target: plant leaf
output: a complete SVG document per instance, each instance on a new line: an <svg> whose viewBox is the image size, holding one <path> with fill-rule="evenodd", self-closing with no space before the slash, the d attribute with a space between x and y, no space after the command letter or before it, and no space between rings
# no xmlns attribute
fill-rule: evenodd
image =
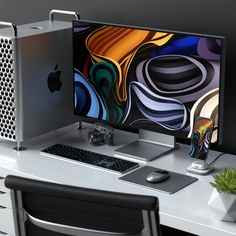
<svg viewBox="0 0 236 236"><path fill-rule="evenodd" d="M217 189L218 192L232 193L236 193L236 169L225 169L224 171L217 175L215 175L213 176L214 180L214 183L210 182L210 183L213 187Z"/></svg>

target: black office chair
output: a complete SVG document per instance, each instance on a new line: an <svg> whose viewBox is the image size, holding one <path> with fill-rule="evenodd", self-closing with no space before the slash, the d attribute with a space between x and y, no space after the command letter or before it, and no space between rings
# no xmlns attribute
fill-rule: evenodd
<svg viewBox="0 0 236 236"><path fill-rule="evenodd" d="M160 236L159 213L158 199L155 197L120 193L96 190L63 185L35 180L14 176L7 176L5 180L6 187L10 188L12 198L15 224L17 236L66 236L70 235L77 236L100 236L104 235L108 236L121 235L150 236Z"/></svg>

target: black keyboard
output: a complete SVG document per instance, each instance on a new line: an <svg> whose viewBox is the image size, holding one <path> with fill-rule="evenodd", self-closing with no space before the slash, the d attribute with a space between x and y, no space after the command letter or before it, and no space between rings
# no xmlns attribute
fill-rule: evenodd
<svg viewBox="0 0 236 236"><path fill-rule="evenodd" d="M41 151L43 153L54 155L66 158L84 163L93 165L99 167L114 171L119 172L122 174L127 172L139 166L138 163L133 162L121 159L114 157L101 154L69 146L61 144L56 144L54 145L49 147Z"/></svg>

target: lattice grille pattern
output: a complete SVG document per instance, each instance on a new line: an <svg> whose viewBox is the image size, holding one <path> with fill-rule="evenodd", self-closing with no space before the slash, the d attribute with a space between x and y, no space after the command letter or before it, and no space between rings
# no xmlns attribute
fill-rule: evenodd
<svg viewBox="0 0 236 236"><path fill-rule="evenodd" d="M12 140L16 141L16 128L15 105L15 90L14 61L14 57L13 42L10 38L6 38L0 37L0 138Z"/></svg>

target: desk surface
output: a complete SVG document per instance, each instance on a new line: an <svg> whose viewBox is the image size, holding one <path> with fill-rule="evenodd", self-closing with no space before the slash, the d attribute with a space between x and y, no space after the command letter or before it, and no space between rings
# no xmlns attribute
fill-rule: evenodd
<svg viewBox="0 0 236 236"><path fill-rule="evenodd" d="M208 183L214 179L211 175L205 176L197 176L199 180L177 192L171 195L154 190L127 183L118 179L122 175L105 171L92 167L82 165L82 164L60 158L54 158L43 156L39 151L58 142L74 146L109 155L113 155L113 150L121 145L136 140L138 135L116 130L115 135L114 146L109 146L105 145L99 146L93 146L88 143L86 138L91 126L88 125L87 128L80 130L75 130L71 127L55 131L47 135L28 141L25 145L28 149L24 151L17 152L12 149L13 143L5 141L0 141L0 167L19 173L19 175L25 175L44 180L53 181L59 183L89 188L122 192L158 196L160 204L160 216L161 224L188 232L199 235L208 235L221 236L236 235L236 223L219 221L214 213L207 204L213 189ZM192 163L191 159L187 158L189 147L181 144L180 148L167 155L161 157L149 163L147 165L183 174L186 174L186 167ZM236 168L236 156L225 154L216 161L215 165L216 169L213 174L226 168ZM209 155L209 162L215 158L219 153L211 151ZM142 166L145 163L139 162ZM190 174L192 176L196 177L196 175Z"/></svg>

